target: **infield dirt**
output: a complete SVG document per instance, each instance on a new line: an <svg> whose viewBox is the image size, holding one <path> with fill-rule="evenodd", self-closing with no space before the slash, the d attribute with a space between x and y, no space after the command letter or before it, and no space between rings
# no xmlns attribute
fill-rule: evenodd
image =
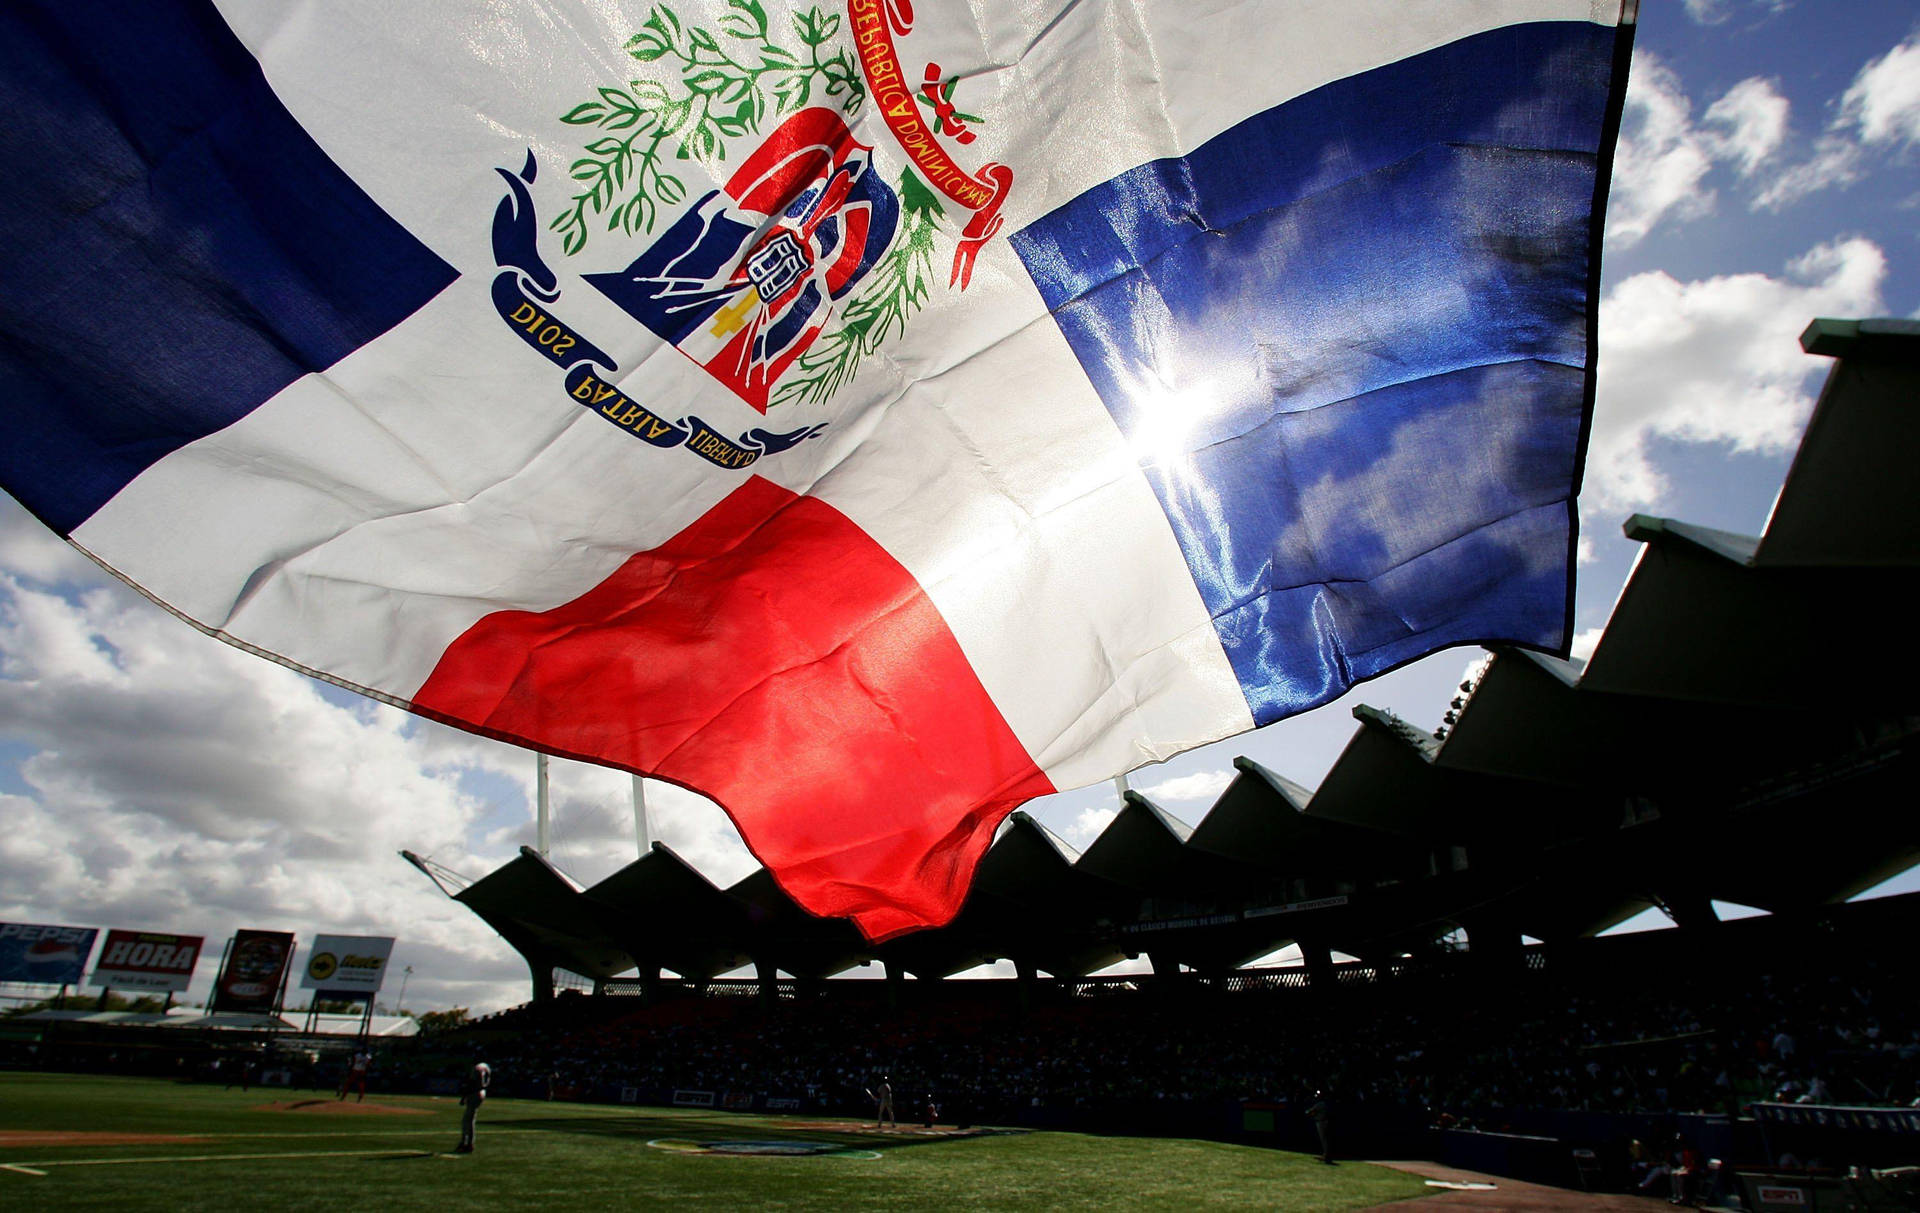
<svg viewBox="0 0 1920 1213"><path fill-rule="evenodd" d="M212 1140L204 1136L92 1131L0 1130L0 1148L15 1147L106 1146L201 1143Z"/></svg>

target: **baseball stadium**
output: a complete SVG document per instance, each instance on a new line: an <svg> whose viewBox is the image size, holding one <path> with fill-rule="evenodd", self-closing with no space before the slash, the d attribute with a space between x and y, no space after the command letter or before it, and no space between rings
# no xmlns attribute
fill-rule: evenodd
<svg viewBox="0 0 1920 1213"><path fill-rule="evenodd" d="M755 1209L1920 1212L1920 657L1908 640L1920 591L1920 7L1733 0L1639 0L594 0L304 0L8 0L0 14L0 1094L0 1207L16 1209Z"/></svg>
<svg viewBox="0 0 1920 1213"><path fill-rule="evenodd" d="M1007 820L952 923L872 945L847 923L806 914L762 871L721 889L663 845L585 889L531 847L500 869L466 879L410 852L405 858L526 960L531 998L513 1010L404 1037L371 1010L290 1024L267 1005L159 1025L164 1015L44 1011L5 1020L0 1180L39 1207L172 1207L175 1183L240 1192L274 1208L345 1196L403 1209L488 1193L502 1203L689 1199L812 1209L922 1201L958 1208L1121 1205L1354 1209L1407 1200L1499 1208L1913 1208L1920 1157L1920 990L1899 941L1920 930L1920 893L1852 899L1920 862L1912 658L1836 663L1831 637L1904 611L1920 568L1920 502L1901 453L1915 446L1920 337L1902 323L1816 321L1803 342L1835 365L1764 533L1752 538L1640 515L1626 529L1645 549L1604 634L1584 663L1495 649L1429 730L1370 708L1317 789L1249 761L1197 824L1182 822L1138 792L1082 853L1023 813ZM468 1171L441 1167L482 1063L488 1090ZM1654 907L1673 929L1609 935L1607 930ZM318 963L323 991L357 963L343 947ZM995 960L1011 964L1007 979L947 979ZM1142 958L1151 972L1101 976L1116 961ZM1251 964L1292 944L1297 962ZM274 959L249 964L284 984Z"/></svg>

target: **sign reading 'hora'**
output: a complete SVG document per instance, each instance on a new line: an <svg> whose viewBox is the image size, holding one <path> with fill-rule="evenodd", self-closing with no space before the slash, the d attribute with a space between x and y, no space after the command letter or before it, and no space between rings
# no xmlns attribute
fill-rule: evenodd
<svg viewBox="0 0 1920 1213"><path fill-rule="evenodd" d="M92 974L92 984L105 988L151 991L184 991L190 983L204 943L204 937L168 933L121 930L109 930Z"/></svg>

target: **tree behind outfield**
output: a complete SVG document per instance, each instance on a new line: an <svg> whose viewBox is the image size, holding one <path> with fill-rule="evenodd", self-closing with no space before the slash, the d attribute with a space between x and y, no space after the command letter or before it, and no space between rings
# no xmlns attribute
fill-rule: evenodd
<svg viewBox="0 0 1920 1213"><path fill-rule="evenodd" d="M416 1017L421 1033L426 1034L453 1029L464 1024L468 1018L468 1008L459 1007L446 1010L427 1012Z"/></svg>

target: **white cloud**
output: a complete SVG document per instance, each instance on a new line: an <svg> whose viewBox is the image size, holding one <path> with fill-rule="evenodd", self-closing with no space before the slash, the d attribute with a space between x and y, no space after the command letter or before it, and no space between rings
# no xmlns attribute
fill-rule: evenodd
<svg viewBox="0 0 1920 1213"><path fill-rule="evenodd" d="M636 839L630 774L588 764L555 760L549 765L554 847L552 857L558 867L586 886L594 883L636 859ZM710 800L671 784L649 779L645 788L650 841L661 841L718 886L725 887L745 877L759 866L722 810Z"/></svg>
<svg viewBox="0 0 1920 1213"><path fill-rule="evenodd" d="M1829 132L1816 140L1807 159L1784 168L1772 176L1767 185L1754 199L1754 208L1777 210L1819 190L1853 184L1865 175L1865 158L1859 145L1846 135Z"/></svg>
<svg viewBox="0 0 1920 1213"><path fill-rule="evenodd" d="M1716 164L1726 163L1748 177L1771 158L1786 139L1791 105L1771 81L1756 77L1742 80L1709 106L1700 124L1692 119L1692 105L1677 74L1649 52L1636 52L1615 161L1608 222L1608 238L1621 247L1635 244L1663 221L1682 221L1712 213L1718 196L1705 182Z"/></svg>
<svg viewBox="0 0 1920 1213"><path fill-rule="evenodd" d="M0 492L0 568L43 584L105 585L112 579L93 562L56 536L9 497Z"/></svg>
<svg viewBox="0 0 1920 1213"><path fill-rule="evenodd" d="M1571 655L1573 659L1583 662L1590 658L1604 630L1603 626L1581 630L1573 637L1571 645Z"/></svg>
<svg viewBox="0 0 1920 1213"><path fill-rule="evenodd" d="M1790 104L1770 80L1755 77L1741 81L1708 108L1704 116L1704 122L1721 130L1712 140L1715 157L1733 161L1743 176L1749 176L1780 147L1788 131Z"/></svg>
<svg viewBox="0 0 1920 1213"><path fill-rule="evenodd" d="M1842 98L1842 113L1836 124L1852 124L1865 142L1872 144L1920 144L1920 32L1863 67Z"/></svg>
<svg viewBox="0 0 1920 1213"><path fill-rule="evenodd" d="M1493 661L1493 654L1482 649L1462 667L1459 678L1456 682L1456 687L1462 684L1477 684Z"/></svg>
<svg viewBox="0 0 1920 1213"><path fill-rule="evenodd" d="M1719 201L1711 174L1723 165L1757 186L1750 200L1753 208L1777 210L1820 190L1851 185L1865 178L1873 164L1868 152L1920 145L1920 33L1865 64L1836 103L1832 121L1791 164L1780 164L1790 133L1791 104L1772 80L1756 77L1741 80L1707 107L1698 123L1680 77L1654 54L1636 51L1615 162L1607 235L1616 247L1631 247L1662 223L1687 221L1713 213ZM1712 23L1729 15L1725 4L1690 5L1696 19Z"/></svg>
<svg viewBox="0 0 1920 1213"><path fill-rule="evenodd" d="M73 600L0 577L0 736L39 747L17 770L26 790L6 798L0 857L0 917L33 916L93 925L173 929L209 935L212 947L236 926L385 933L402 936L396 962L417 966L410 999L471 994L475 981L510 979L519 967L491 932L462 907L445 900L396 857L402 846L431 851L458 870L483 871L502 856L475 853L467 829L483 809L431 760L420 738L443 730L373 704L339 706L301 675L209 640L122 590L95 590ZM514 1002L518 993L501 989L492 1003Z"/></svg>
<svg viewBox="0 0 1920 1213"><path fill-rule="evenodd" d="M1712 156L1691 120L1690 105L1677 76L1649 53L1635 53L1621 133L1617 145L1608 220L1608 237L1619 244L1633 244L1643 237L1664 217L1683 219L1710 212L1715 195L1701 185L1712 165Z"/></svg>
<svg viewBox="0 0 1920 1213"><path fill-rule="evenodd" d="M1729 20L1740 5L1738 0L1683 0L1685 9L1689 17L1699 25L1717 25ZM1790 0L1747 0L1746 8L1759 11L1763 15L1781 12Z"/></svg>
<svg viewBox="0 0 1920 1213"><path fill-rule="evenodd" d="M528 989L525 965L484 923L409 868L397 853L411 848L468 877L488 873L533 838L529 812L533 763L529 754L348 695L212 640L160 611L113 581L63 593L0 571L0 740L30 747L0 805L0 919L181 931L208 936L210 952L188 997L204 997L222 941L236 928L398 935L394 966L413 966L407 1001L417 1010L452 1005L494 1008L525 1001ZM627 775L557 762L555 797L562 866L596 880L635 856ZM655 833L719 884L732 883L755 865L717 807L682 790L654 782L650 798ZM46 582L73 583L86 570L43 559L31 534L0 527L8 553Z"/></svg>
<svg viewBox="0 0 1920 1213"><path fill-rule="evenodd" d="M1868 167L1867 150L1920 145L1920 34L1915 34L1883 55L1864 64L1840 99L1838 110L1827 131L1816 140L1808 158L1778 173L1755 201L1757 207L1777 209L1822 189L1851 185L1865 177Z"/></svg>
<svg viewBox="0 0 1920 1213"><path fill-rule="evenodd" d="M1647 449L1651 437L1724 444L1738 451L1781 452L1796 443L1812 401L1808 381L1829 363L1801 353L1796 336L1816 316L1877 315L1888 264L1880 248L1869 239L1853 238L1820 245L1788 265L1780 278L1752 272L1683 282L1660 270L1636 275L1612 287L1601 303L1598 396L1582 514L1658 506L1667 484Z"/></svg>
<svg viewBox="0 0 1920 1213"><path fill-rule="evenodd" d="M1065 827L1061 832L1066 841L1077 849L1083 850L1093 842L1118 815L1118 808L1088 808L1081 811L1071 824Z"/></svg>
<svg viewBox="0 0 1920 1213"><path fill-rule="evenodd" d="M1213 802L1231 785L1235 773L1230 770L1215 770L1168 778L1136 789L1152 799L1179 802Z"/></svg>

